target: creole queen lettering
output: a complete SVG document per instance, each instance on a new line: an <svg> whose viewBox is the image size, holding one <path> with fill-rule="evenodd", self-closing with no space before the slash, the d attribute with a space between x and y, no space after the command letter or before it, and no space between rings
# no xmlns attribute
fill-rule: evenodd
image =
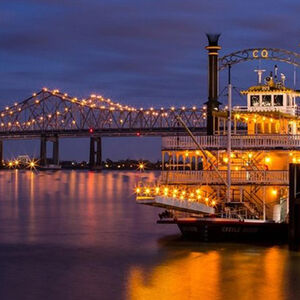
<svg viewBox="0 0 300 300"><path fill-rule="evenodd" d="M253 50L252 54L254 58L259 58L259 57L263 58L267 58L268 56L268 51L265 49L261 50L261 51L256 49L254 50Z"/></svg>

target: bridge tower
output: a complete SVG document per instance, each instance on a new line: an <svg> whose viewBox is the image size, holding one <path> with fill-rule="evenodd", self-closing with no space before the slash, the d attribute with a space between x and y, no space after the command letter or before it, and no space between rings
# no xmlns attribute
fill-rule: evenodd
<svg viewBox="0 0 300 300"><path fill-rule="evenodd" d="M60 165L59 164L59 140L58 135L55 135L51 137L48 137L44 135L42 135L40 141L40 165L43 166L47 166L47 143L48 141L52 142L53 146L52 157L52 164L56 166Z"/></svg>
<svg viewBox="0 0 300 300"><path fill-rule="evenodd" d="M47 162L47 140L46 136L41 136L40 143L40 160L39 164L42 166L46 166Z"/></svg>
<svg viewBox="0 0 300 300"><path fill-rule="evenodd" d="M89 165L91 169L101 169L102 159L102 142L101 137L91 137L90 140L90 148Z"/></svg>
<svg viewBox="0 0 300 300"><path fill-rule="evenodd" d="M219 78L218 73L218 51L222 48L218 45L218 41L221 34L207 34L208 42L208 46L206 46L206 50L208 50L208 100L205 104L207 105L207 135L214 135L214 129L218 127L218 119L213 116L214 112L219 110L219 105L221 104L218 100L218 82Z"/></svg>

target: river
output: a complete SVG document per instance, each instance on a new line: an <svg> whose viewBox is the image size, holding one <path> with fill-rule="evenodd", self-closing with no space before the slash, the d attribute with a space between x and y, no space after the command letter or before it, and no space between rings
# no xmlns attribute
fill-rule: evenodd
<svg viewBox="0 0 300 300"><path fill-rule="evenodd" d="M156 225L159 209L136 204L133 192L136 182L143 177L151 181L157 178L158 172L131 172L113 171L101 172L79 171L36 172L21 170L0 171L0 299L9 300L62 299L66 300L115 299L253 299L299 299L300 295L300 253L289 252L286 246L273 246L230 244L209 244L185 241L181 237L176 225Z"/></svg>

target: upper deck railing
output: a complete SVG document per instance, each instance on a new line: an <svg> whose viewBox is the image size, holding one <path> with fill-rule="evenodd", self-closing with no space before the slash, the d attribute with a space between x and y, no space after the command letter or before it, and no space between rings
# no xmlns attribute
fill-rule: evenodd
<svg viewBox="0 0 300 300"><path fill-rule="evenodd" d="M300 135L281 135L233 135L231 138L232 149L275 149L273 148L282 149L300 149ZM162 142L162 148L166 149L191 150L198 149L196 145L193 141L189 136L175 136L171 137L163 137ZM227 136L223 135L210 136L206 136L197 136L195 137L197 141L203 148L214 149L226 149L227 145Z"/></svg>
<svg viewBox="0 0 300 300"><path fill-rule="evenodd" d="M217 172L213 170L206 170L204 171L164 171L161 173L160 182L167 184L185 184L222 185L224 184L224 180L227 181L227 170L219 170L217 175ZM270 185L289 185L288 171L274 170L265 171L249 170L231 170L231 185L247 185L251 184Z"/></svg>
<svg viewBox="0 0 300 300"><path fill-rule="evenodd" d="M235 106L233 107L233 111L240 112L280 112L288 114L295 116L300 116L300 107L296 105L295 107L271 107L267 106L265 107L259 106L257 107L253 106L249 108L248 106Z"/></svg>

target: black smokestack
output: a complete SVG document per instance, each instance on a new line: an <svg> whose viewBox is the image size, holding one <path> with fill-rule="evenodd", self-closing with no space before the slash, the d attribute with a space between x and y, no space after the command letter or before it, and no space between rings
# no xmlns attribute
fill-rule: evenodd
<svg viewBox="0 0 300 300"><path fill-rule="evenodd" d="M215 130L218 126L218 121L216 117L214 121L213 112L218 110L221 103L218 100L218 51L222 48L218 45L218 41L221 34L206 34L208 39L208 46L205 47L208 51L208 101L206 102L207 106L207 135L213 135Z"/></svg>

